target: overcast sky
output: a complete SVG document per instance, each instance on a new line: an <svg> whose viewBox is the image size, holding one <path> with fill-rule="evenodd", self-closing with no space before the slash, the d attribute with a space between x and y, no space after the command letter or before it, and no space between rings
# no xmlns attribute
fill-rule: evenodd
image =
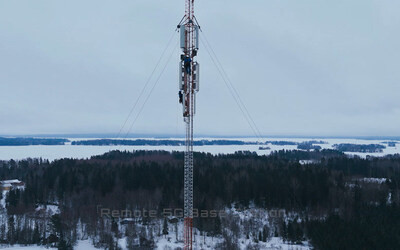
<svg viewBox="0 0 400 250"><path fill-rule="evenodd" d="M386 0L338 0L332 1L310 0L229 0L198 0L196 4L196 15L205 34L261 133L268 135L363 136L375 135L400 136L400 1ZM137 98L184 13L184 0L65 0L0 0L0 134L118 133ZM195 120L195 134L220 135L254 135L202 44L197 58L201 65L201 89L197 97L197 112ZM183 135L182 113L177 96L177 70L179 50L177 49L130 133ZM150 89L176 45L178 38L177 33L146 92L123 131L128 131Z"/></svg>

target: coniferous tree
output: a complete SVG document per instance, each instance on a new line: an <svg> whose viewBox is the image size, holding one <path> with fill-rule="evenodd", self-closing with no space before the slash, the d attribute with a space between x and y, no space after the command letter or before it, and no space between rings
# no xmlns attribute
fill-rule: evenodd
<svg viewBox="0 0 400 250"><path fill-rule="evenodd" d="M14 216L12 215L8 217L8 226L7 241L8 241L10 245L14 245L16 242L16 230Z"/></svg>
<svg viewBox="0 0 400 250"><path fill-rule="evenodd" d="M39 227L37 221L35 224L33 233L32 238L32 243L37 244L39 245L41 241L40 236Z"/></svg>
<svg viewBox="0 0 400 250"><path fill-rule="evenodd" d="M162 232L164 236L168 235L169 231L168 233L168 224L166 216L164 219Z"/></svg>

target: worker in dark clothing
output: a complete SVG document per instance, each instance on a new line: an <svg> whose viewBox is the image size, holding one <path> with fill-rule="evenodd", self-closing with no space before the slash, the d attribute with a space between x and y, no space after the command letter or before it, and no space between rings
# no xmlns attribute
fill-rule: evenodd
<svg viewBox="0 0 400 250"><path fill-rule="evenodd" d="M178 96L179 94L179 103L182 103L183 101L183 95L182 91L179 91Z"/></svg>
<svg viewBox="0 0 400 250"><path fill-rule="evenodd" d="M184 64L185 72L190 75L191 73L191 63L192 59L189 57L185 57L183 61L184 61Z"/></svg>

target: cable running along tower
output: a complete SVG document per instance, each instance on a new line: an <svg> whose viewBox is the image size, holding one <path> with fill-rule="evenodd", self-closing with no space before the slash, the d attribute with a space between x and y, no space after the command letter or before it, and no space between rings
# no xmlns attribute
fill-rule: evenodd
<svg viewBox="0 0 400 250"><path fill-rule="evenodd" d="M195 112L195 95L199 90L199 65L195 60L199 46L199 26L194 15L194 0L186 0L185 15L178 26L180 34L180 46L182 50L181 58L179 66L179 101L182 105L183 109L183 115L186 129L186 133L184 161L184 249L192 250L193 218L193 119Z"/></svg>

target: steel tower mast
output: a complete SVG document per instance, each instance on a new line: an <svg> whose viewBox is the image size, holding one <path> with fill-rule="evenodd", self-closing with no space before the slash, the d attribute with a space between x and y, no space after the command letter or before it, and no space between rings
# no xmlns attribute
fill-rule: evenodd
<svg viewBox="0 0 400 250"><path fill-rule="evenodd" d="M181 59L179 67L180 71L179 80L179 102L182 103L183 109L183 115L186 129L186 133L184 161L184 249L192 249L193 217L193 119L195 112L195 95L199 90L199 65L195 60L199 46L199 26L194 15L194 0L185 0L185 15L178 27L180 34L180 46L182 50Z"/></svg>

